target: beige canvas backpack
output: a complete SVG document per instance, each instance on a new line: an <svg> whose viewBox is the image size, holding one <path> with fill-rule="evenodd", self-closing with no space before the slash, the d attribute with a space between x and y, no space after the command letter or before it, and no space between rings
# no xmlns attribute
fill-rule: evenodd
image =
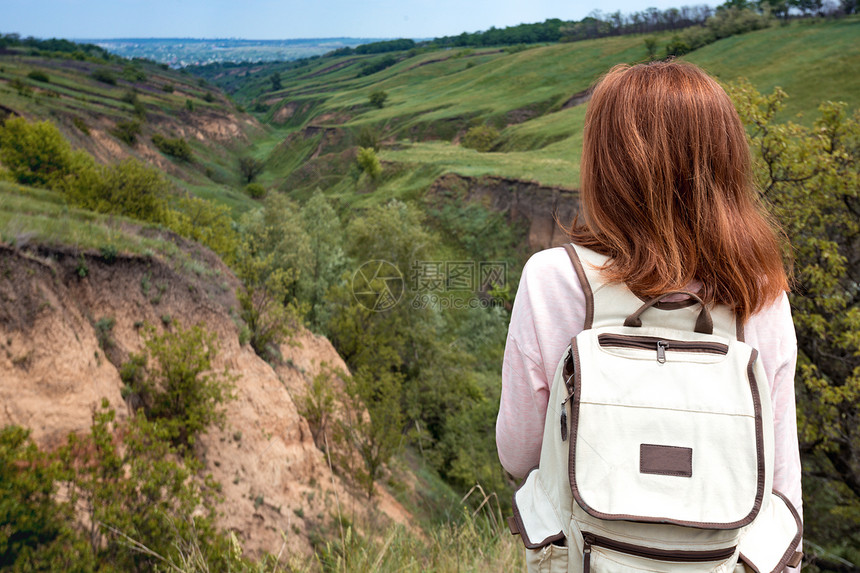
<svg viewBox="0 0 860 573"><path fill-rule="evenodd" d="M742 327L727 307L706 308L694 293L681 302L661 302L673 292L645 303L623 285L603 282L599 269L607 258L579 246L566 245L587 300L585 329L572 340L554 375L548 406L539 466L531 471L514 496L514 516L509 520L512 532L522 535L530 572L603 573L647 571L742 571L745 566L759 573L775 571L799 564L802 527L795 507L773 489L773 419L769 386L755 349L743 342Z"/></svg>

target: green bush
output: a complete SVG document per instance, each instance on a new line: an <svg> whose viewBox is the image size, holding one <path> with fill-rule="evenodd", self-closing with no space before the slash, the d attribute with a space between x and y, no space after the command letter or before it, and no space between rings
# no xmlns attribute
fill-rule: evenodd
<svg viewBox="0 0 860 573"><path fill-rule="evenodd" d="M173 85L174 84L167 83L162 85L162 89L164 92L169 93L173 93L175 89Z"/></svg>
<svg viewBox="0 0 860 573"><path fill-rule="evenodd" d="M229 208L205 199L191 195L181 195L174 203L174 209L169 211L166 224L173 231L183 236L201 243L216 252L227 264L231 264L235 258L238 241L237 233L233 226Z"/></svg>
<svg viewBox="0 0 860 573"><path fill-rule="evenodd" d="M171 191L170 185L160 171L135 159L128 159L112 165L96 167L88 177L82 178L68 189L67 194L70 201L80 206L97 212L117 214L157 223L164 223L168 218L167 199Z"/></svg>
<svg viewBox="0 0 860 573"><path fill-rule="evenodd" d="M382 171L381 164L375 152L372 148L359 147L356 162L360 171L361 172L367 174L370 178L375 180L381 175Z"/></svg>
<svg viewBox="0 0 860 573"><path fill-rule="evenodd" d="M113 71L107 68L98 68L91 73L91 77L96 80L103 83L111 85L116 85L117 81L116 76Z"/></svg>
<svg viewBox="0 0 860 573"><path fill-rule="evenodd" d="M192 161L192 151L187 141L183 138L167 138L159 134L154 134L151 139L153 143L161 152L165 154L187 162Z"/></svg>
<svg viewBox="0 0 860 573"><path fill-rule="evenodd" d="M133 82L138 82L145 81L147 77L144 71L136 65L132 64L128 64L123 68L122 77L128 81Z"/></svg>
<svg viewBox="0 0 860 573"><path fill-rule="evenodd" d="M28 73L27 76L29 78L40 82L47 83L51 82L47 74L40 70L33 70Z"/></svg>
<svg viewBox="0 0 860 573"><path fill-rule="evenodd" d="M473 149L480 152L485 152L490 151L499 136L499 132L491 126L485 125L471 127L466 133L461 141L461 146Z"/></svg>
<svg viewBox="0 0 860 573"><path fill-rule="evenodd" d="M388 93L380 89L375 91L371 92L368 98L369 103L375 107L379 108L383 108L388 98Z"/></svg>
<svg viewBox="0 0 860 573"><path fill-rule="evenodd" d="M147 327L144 331L145 348L142 354L132 354L129 362L120 367L123 380L139 397L139 405L149 420L161 420L171 444L181 451L189 451L201 433L205 433L211 425L224 423L223 403L232 398L231 391L234 379L227 371L213 372L213 361L217 355L218 349L215 334L207 333L200 324L185 330L177 325L173 332L156 334L154 327Z"/></svg>
<svg viewBox="0 0 860 573"><path fill-rule="evenodd" d="M137 137L141 132L141 125L140 121L135 120L133 121L118 121L111 133L119 139L131 147L136 141Z"/></svg>
<svg viewBox="0 0 860 573"><path fill-rule="evenodd" d="M255 199L261 199L265 197L267 192L266 188L262 184L258 183L248 183L244 189L246 194Z"/></svg>
<svg viewBox="0 0 860 573"><path fill-rule="evenodd" d="M74 161L74 155L70 145L55 126L49 121L31 123L22 118L9 118L0 129L0 161L19 183L40 186L57 187L72 170Z"/></svg>
<svg viewBox="0 0 860 573"><path fill-rule="evenodd" d="M72 503L59 501L57 494L57 482L66 476L57 462L38 450L29 437L29 430L14 426L0 428L0 525L0 569L7 571L69 571L86 572L95 570L85 539L73 530L75 514Z"/></svg>
<svg viewBox="0 0 860 573"><path fill-rule="evenodd" d="M356 137L356 143L359 147L370 148L378 152L380 145L380 137L378 132L372 127L368 126L363 126Z"/></svg>

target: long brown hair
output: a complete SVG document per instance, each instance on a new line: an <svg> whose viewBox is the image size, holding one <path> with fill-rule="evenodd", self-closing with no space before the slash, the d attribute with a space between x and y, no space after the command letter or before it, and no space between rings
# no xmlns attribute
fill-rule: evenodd
<svg viewBox="0 0 860 573"><path fill-rule="evenodd" d="M611 257L604 270L610 280L624 282L634 293L647 298L684 287L694 281L702 283L699 293L704 302L730 305L743 320L780 296L789 286L782 255L780 231L767 214L752 183L750 156L743 126L726 92L711 78L696 66L676 61L614 67L595 87L586 115L581 170L581 200L585 222L575 220L570 235L572 241Z"/></svg>

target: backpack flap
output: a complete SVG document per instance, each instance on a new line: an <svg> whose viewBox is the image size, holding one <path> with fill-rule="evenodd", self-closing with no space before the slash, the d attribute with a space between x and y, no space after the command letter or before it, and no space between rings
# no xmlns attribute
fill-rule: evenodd
<svg viewBox="0 0 860 573"><path fill-rule="evenodd" d="M513 504L514 516L509 524L513 534L520 534L523 542L528 549L537 549L552 544L563 545L565 537L561 518L558 512L559 508L554 506L540 481L538 468L534 468L514 494Z"/></svg>
<svg viewBox="0 0 860 573"><path fill-rule="evenodd" d="M590 515L599 519L671 524L704 529L737 529L751 523L762 506L766 482L761 399L756 383L755 368L756 352L745 344L712 335L655 328L612 327L582 331L573 342L576 364L569 461L569 477L574 499Z"/></svg>
<svg viewBox="0 0 860 573"><path fill-rule="evenodd" d="M774 491L767 506L759 515L744 535L740 544L740 559L755 571L762 573L781 571L788 565L797 567L802 554L798 553L802 534L802 523L796 510L789 501L778 492Z"/></svg>

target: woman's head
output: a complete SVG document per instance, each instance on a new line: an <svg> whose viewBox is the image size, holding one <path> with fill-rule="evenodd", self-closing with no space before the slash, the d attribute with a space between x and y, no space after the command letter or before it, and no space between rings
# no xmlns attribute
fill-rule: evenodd
<svg viewBox="0 0 860 573"><path fill-rule="evenodd" d="M581 167L581 199L586 225L572 229L572 239L613 257L607 268L611 278L625 282L635 293L649 297L700 280L705 301L733 305L744 318L775 298L788 287L776 232L760 205L752 184L749 152L743 126L726 92L711 78L696 66L679 62L660 62L631 66L616 66L596 85L587 111Z"/></svg>

